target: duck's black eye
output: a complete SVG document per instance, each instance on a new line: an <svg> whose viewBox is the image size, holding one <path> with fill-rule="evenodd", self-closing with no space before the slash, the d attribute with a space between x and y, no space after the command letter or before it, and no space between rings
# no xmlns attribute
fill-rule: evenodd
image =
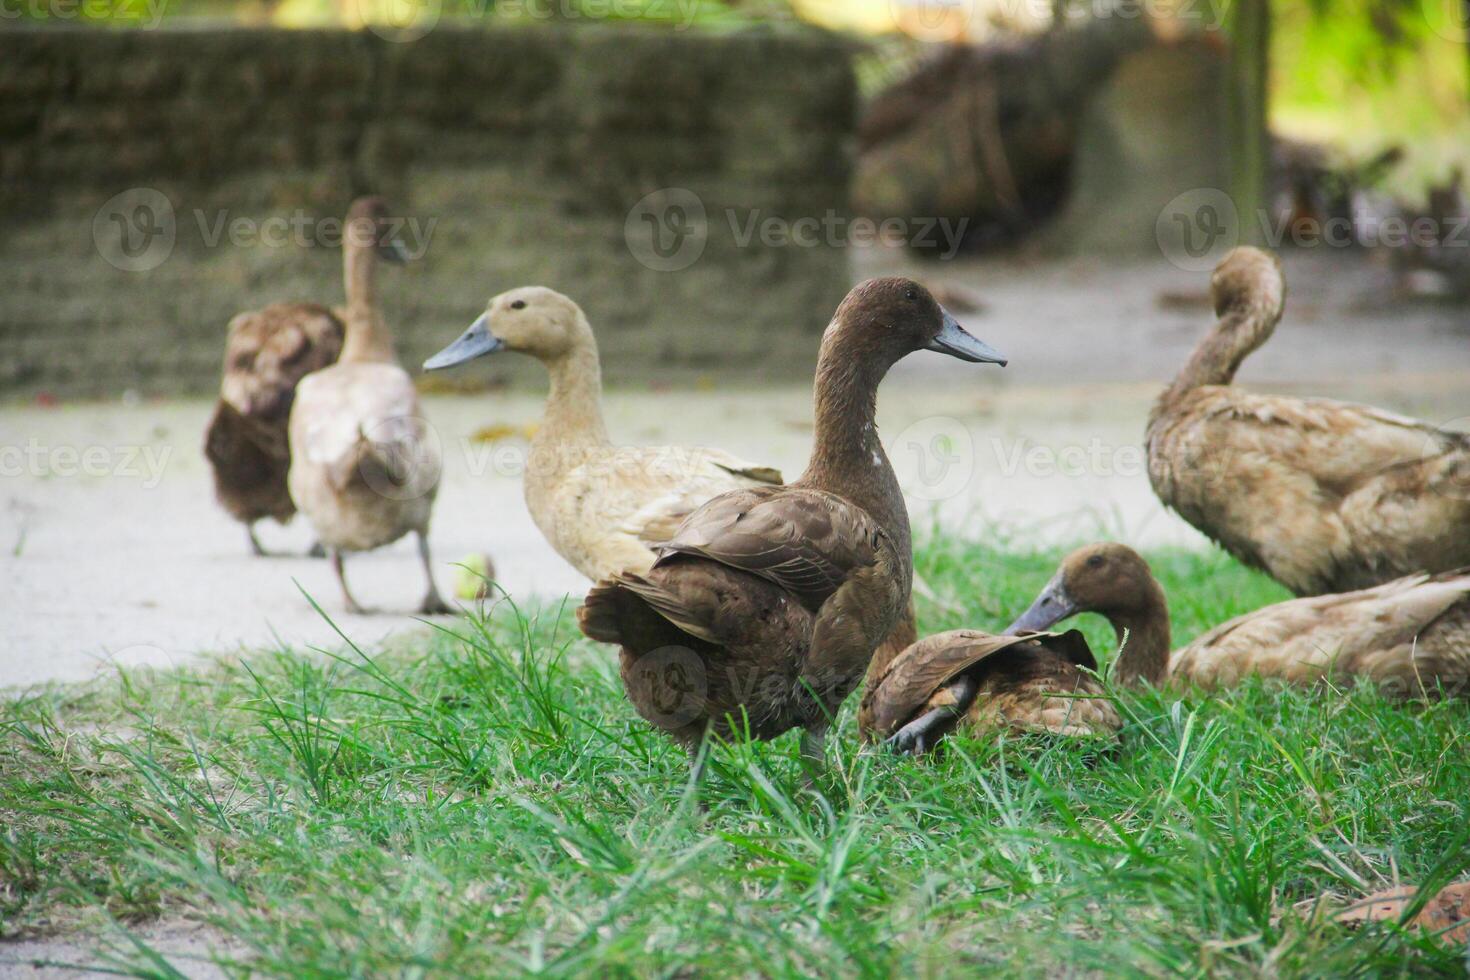
<svg viewBox="0 0 1470 980"><path fill-rule="evenodd" d="M1090 556L1087 560L1086 565L1091 568L1101 568L1105 562L1104 556L1097 554Z"/></svg>
<svg viewBox="0 0 1470 980"><path fill-rule="evenodd" d="M905 298L909 301L913 302L918 300L918 293L916 289L912 287L908 287L905 292Z"/></svg>
<svg viewBox="0 0 1470 980"><path fill-rule="evenodd" d="M522 300L516 300L510 304L512 309L519 310L526 308L526 301Z"/></svg>

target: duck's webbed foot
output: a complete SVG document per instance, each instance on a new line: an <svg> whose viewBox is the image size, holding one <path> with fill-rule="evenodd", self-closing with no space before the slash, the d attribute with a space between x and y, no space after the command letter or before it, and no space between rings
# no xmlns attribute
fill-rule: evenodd
<svg viewBox="0 0 1470 980"><path fill-rule="evenodd" d="M327 553L323 544L318 540L313 543L310 548L306 551L305 556L311 558L323 558L327 557Z"/></svg>

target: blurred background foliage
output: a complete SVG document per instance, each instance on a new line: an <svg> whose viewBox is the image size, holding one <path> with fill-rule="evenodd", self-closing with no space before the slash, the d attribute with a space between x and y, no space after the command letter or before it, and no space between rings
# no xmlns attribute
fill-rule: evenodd
<svg viewBox="0 0 1470 980"><path fill-rule="evenodd" d="M1352 159L1366 159L1396 144L1407 151L1384 189L1414 195L1458 166L1470 169L1470 0L1271 0L1270 120L1276 134L1331 146ZM870 47L859 74L866 90L882 85L921 55L938 33L975 44L1050 28L1061 20L1080 18L1106 6L1101 0L28 0L12 6L11 18L142 26L189 19L296 28L339 26L351 29L409 22L427 6L444 19L464 24L641 23L656 29L797 29L811 23L854 35ZM1139 0L1150 11L1171 7L1187 18L1228 18L1236 0Z"/></svg>

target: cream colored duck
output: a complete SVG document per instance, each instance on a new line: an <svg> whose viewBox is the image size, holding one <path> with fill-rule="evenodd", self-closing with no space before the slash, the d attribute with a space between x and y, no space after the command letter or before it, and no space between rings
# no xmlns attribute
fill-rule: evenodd
<svg viewBox="0 0 1470 980"><path fill-rule="evenodd" d="M1243 359L1269 339L1283 311L1285 285L1277 260L1256 248L1237 248L1219 264L1210 283L1218 322L1152 409L1146 435L1150 480L1161 501L1244 563L1267 572L1300 596L1365 588L1418 571L1443 571L1470 564L1470 437L1369 407L1335 401L1254 394L1230 384Z"/></svg>
<svg viewBox="0 0 1470 980"><path fill-rule="evenodd" d="M525 353L544 363L550 375L551 386L543 420L533 436L523 484L524 497L532 519L554 549L578 571L595 581L624 570L647 571L655 560L654 548L666 542L686 516L710 499L729 490L782 483L778 470L750 463L721 450L706 448L617 446L610 441L601 410L601 374L597 344L584 312L571 299L545 287L521 287L494 297L486 310L459 339L424 364L426 371L444 368L505 349Z"/></svg>
<svg viewBox="0 0 1470 980"><path fill-rule="evenodd" d="M364 612L349 590L343 566L343 553L370 550L393 542L411 532L417 535L419 552L429 586L419 611L429 614L451 611L435 587L427 535L441 468L439 448L425 419L411 378L398 364L391 333L379 309L371 250L357 249L349 253L345 342L338 363L303 378L298 387L289 422L291 462L288 481L291 495L328 550L349 612ZM387 209L379 199L371 198L357 202L349 213L345 234L359 242L379 242L387 233Z"/></svg>
<svg viewBox="0 0 1470 980"><path fill-rule="evenodd" d="M219 402L206 430L205 453L213 471L216 496L223 507L246 527L252 553L264 556L253 525L266 517L287 524L297 511L286 484L289 469L288 420L298 384L304 376L336 362L343 345L345 310L308 303L279 303L237 315L229 324ZM357 241L348 235L344 241L344 280L352 290L352 268L374 258L401 264L407 255L396 238ZM369 207L366 198L353 206ZM359 305L371 298L358 296Z"/></svg>
<svg viewBox="0 0 1470 980"><path fill-rule="evenodd" d="M1015 641L1085 611L1106 616L1122 645L1111 676L1119 684L1227 689L1254 675L1296 684L1341 683L1364 676L1390 695L1404 697L1460 696L1470 692L1470 569L1411 576L1358 592L1288 600L1232 619L1171 654L1171 632L1166 596L1144 559L1126 545L1099 542L1071 553L1029 609L1000 637L960 630L921 641L894 662L911 676L881 696L898 705L882 713L885 727L874 732L902 751L924 751L962 718L977 728L993 727L998 717L1021 729L1043 728L1068 734L1107 734L1121 725L1096 680L1075 667L1095 668L1073 647L1070 667L1056 655L1016 647L1007 660L976 670L985 658L1012 649ZM1039 633L1040 647L1055 648L1057 641ZM1068 710L1060 697L1082 697ZM1010 693L1025 682L1025 699Z"/></svg>

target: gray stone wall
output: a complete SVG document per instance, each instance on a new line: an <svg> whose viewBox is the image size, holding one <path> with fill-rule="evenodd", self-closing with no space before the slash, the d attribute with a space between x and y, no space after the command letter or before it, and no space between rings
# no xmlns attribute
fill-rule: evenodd
<svg viewBox="0 0 1470 980"><path fill-rule="evenodd" d="M383 274L384 298L410 366L455 337L496 291L531 282L551 286L578 299L598 330L609 380L689 376L709 372L802 374L814 362L817 337L849 282L841 249L743 240L750 217L792 219L846 211L856 93L846 48L827 35L753 33L718 36L624 28L465 29L443 26L413 43L396 43L369 33L247 30L10 30L0 36L0 396L207 392L216 387L224 328L233 313L280 300L341 301L340 258L330 223L358 193L381 193L408 219L406 243L421 259ZM481 382L528 371L506 359L455 376Z"/></svg>

